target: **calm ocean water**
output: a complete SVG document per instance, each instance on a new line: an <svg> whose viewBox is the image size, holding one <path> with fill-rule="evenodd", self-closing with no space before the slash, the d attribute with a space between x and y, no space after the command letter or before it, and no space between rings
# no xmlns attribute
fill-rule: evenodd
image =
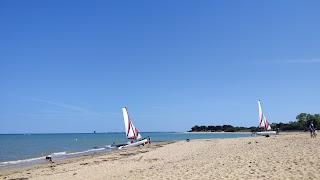
<svg viewBox="0 0 320 180"><path fill-rule="evenodd" d="M72 157L109 151L114 149L107 147L113 143L123 143L127 141L124 133L69 133L67 134L0 134L0 169L7 168L12 166L23 165L45 162L44 156L51 155L55 161L56 160ZM201 133L197 134L181 133L171 133L161 132L157 133L153 132L140 133L143 137L150 136L152 142L163 141L193 139L231 138L244 137L250 136L252 134L209 134Z"/></svg>

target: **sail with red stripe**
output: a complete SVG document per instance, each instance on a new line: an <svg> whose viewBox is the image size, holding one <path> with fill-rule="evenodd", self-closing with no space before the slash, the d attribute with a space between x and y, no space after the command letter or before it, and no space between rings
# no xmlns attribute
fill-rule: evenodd
<svg viewBox="0 0 320 180"><path fill-rule="evenodd" d="M139 132L135 127L130 119L130 118L127 111L126 107L122 108L124 120L125 128L126 135L127 139L140 139L142 137Z"/></svg>
<svg viewBox="0 0 320 180"><path fill-rule="evenodd" d="M259 114L259 128L262 128L267 130L271 129L271 128L267 119L264 114L263 114L261 105L260 100L258 100Z"/></svg>

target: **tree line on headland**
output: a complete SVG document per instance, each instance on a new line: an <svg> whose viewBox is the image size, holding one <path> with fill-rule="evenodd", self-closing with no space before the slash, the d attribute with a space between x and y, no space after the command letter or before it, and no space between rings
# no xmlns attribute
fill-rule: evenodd
<svg viewBox="0 0 320 180"><path fill-rule="evenodd" d="M296 121L291 121L288 123L274 123L270 124L270 125L273 130L288 131L306 131L309 129L308 124L312 121L316 129L320 129L320 114L313 114L315 115L304 113L300 113L300 114L296 116ZM261 130L256 126L248 127L235 127L231 125L224 125L220 126L220 125L215 126L209 125L211 126L201 126L195 125L197 126L192 127L190 131L188 132L223 132L221 131L228 132L253 132Z"/></svg>

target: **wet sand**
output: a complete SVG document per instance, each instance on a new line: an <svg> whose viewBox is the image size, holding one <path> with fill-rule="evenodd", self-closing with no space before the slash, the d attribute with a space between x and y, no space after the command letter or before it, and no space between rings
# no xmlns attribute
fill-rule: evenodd
<svg viewBox="0 0 320 180"><path fill-rule="evenodd" d="M262 136L228 139L220 139L198 140L168 142L156 143L146 146L117 150L112 152L71 159L19 168L4 170L0 170L0 179L99 179L127 179L131 178L140 179L320 179L320 158L319 137L315 139L311 139L308 132L303 133L281 133L280 135L267 138Z"/></svg>

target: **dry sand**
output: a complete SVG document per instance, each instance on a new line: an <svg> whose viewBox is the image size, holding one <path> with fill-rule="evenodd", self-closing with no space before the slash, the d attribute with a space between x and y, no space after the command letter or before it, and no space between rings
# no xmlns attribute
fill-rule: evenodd
<svg viewBox="0 0 320 180"><path fill-rule="evenodd" d="M260 136L243 138L227 139L196 140L159 143L155 143L148 146L124 149L108 153L72 159L51 163L0 171L0 179L56 179L60 180L67 179L99 179L103 180L116 179L175 179L320 179L320 158L319 137L316 139L311 139L308 133L284 133L277 136L273 136L268 138Z"/></svg>

